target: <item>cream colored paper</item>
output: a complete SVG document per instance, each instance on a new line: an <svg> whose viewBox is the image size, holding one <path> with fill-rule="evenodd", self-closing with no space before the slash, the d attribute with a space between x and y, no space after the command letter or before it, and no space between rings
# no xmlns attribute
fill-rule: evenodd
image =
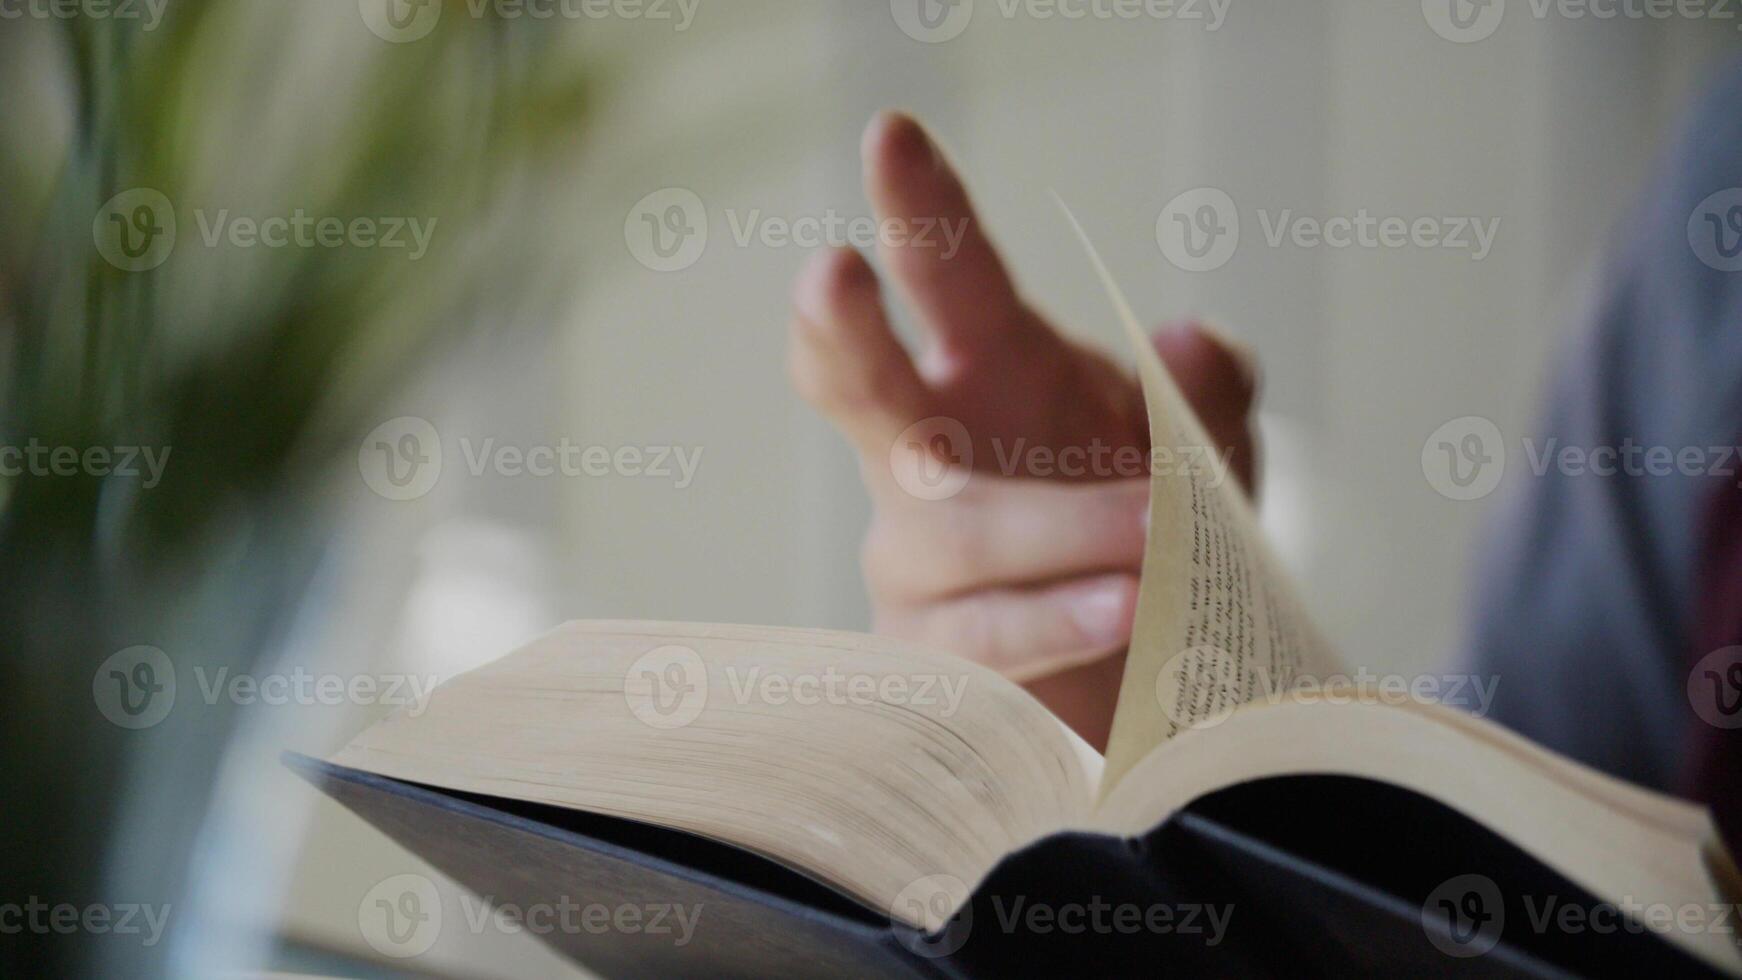
<svg viewBox="0 0 1742 980"><path fill-rule="evenodd" d="M1152 454L1151 479L1150 522L1133 635L1107 752L1101 791L1103 798L1140 759L1183 729L1217 719L1237 705L1289 687L1304 677L1325 678L1342 673L1338 659L1313 625L1261 533L1250 504L1238 486L1215 480L1206 454L1217 452L1178 390L1082 226L1061 201L1133 345L1149 413L1152 447Z"/></svg>

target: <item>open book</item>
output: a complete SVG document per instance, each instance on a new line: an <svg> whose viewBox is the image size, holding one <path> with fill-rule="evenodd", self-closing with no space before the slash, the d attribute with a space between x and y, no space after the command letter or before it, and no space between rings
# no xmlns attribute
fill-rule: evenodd
<svg viewBox="0 0 1742 980"><path fill-rule="evenodd" d="M1135 630L1105 759L1014 682L951 655L866 635L794 629L642 622L574 622L439 688L422 712L404 712L362 732L325 766L326 776L365 774L462 799L458 811L551 814L554 808L705 838L794 872L937 945L1003 865L1053 839L1142 841L1199 799L1271 777L1325 776L1316 797L1337 793L1336 777L1385 785L1527 854L1573 892L1626 909L1724 906L1719 878L1733 873L1701 808L1630 786L1552 755L1471 714L1358 686L1313 627L1260 535L1245 497L1194 473L1173 471L1152 476L1151 519ZM1090 247L1090 254L1131 334L1157 446L1206 446L1206 438ZM467 833L417 831L418 818L334 793L460 877L538 875L537 869L488 868L517 860L474 841L469 856L452 851ZM1730 973L1742 964L1725 931L1681 929L1641 914L1671 955ZM1410 841L1405 827L1387 860L1408 864L1454 841ZM1445 929L1457 933L1460 911L1486 922L1457 897L1447 901ZM1156 860L1115 846L1080 861ZM1322 843L1354 854L1379 842L1352 839ZM1119 879L1105 867L1077 867L1081 880ZM1408 895L1429 934L1437 910ZM1467 866L1491 881L1501 870Z"/></svg>

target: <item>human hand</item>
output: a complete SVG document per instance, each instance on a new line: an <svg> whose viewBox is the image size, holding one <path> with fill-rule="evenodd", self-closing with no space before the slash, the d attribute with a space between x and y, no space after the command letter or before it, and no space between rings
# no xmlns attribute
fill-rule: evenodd
<svg viewBox="0 0 1742 980"><path fill-rule="evenodd" d="M940 233L901 243L880 234L879 256L905 299L918 311L927 336L923 352L912 358L892 329L882 303L879 278L866 259L850 248L825 249L813 257L794 285L789 367L795 388L854 442L875 512L862 555L877 631L964 655L1020 681L1095 745L1104 743L1131 631L1147 523L1149 434L1142 392L1134 377L1100 352L1066 337L1021 298L978 219L959 178L918 123L903 114L882 113L871 122L863 141L865 188L881 225L942 228L958 236L952 249ZM1164 329L1154 337L1156 349L1243 487L1253 487L1253 440L1249 420L1257 383L1250 357L1201 326L1187 323ZM971 477L944 500L914 485L900 463L904 453L934 448L957 463L971 458Z"/></svg>

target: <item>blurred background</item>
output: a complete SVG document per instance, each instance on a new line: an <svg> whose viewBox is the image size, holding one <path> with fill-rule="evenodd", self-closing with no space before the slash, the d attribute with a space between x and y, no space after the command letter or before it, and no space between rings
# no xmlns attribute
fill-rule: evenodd
<svg viewBox="0 0 1742 980"><path fill-rule="evenodd" d="M28 894L167 905L162 941L80 937L26 955L56 969L183 974L265 969L368 975L563 976L572 969L511 927L447 928L413 958L382 953L360 919L373 888L404 873L439 882L449 919L462 922L458 888L296 780L277 763L282 749L325 755L417 686L473 667L566 618L657 618L867 628L857 554L868 511L852 452L788 390L783 372L788 283L811 249L781 237L783 226L870 215L859 189L858 132L878 107L913 110L952 152L1017 276L1041 309L1122 355L1115 321L1049 190L1076 210L1143 317L1202 314L1254 348L1265 368L1263 516L1323 625L1353 661L1400 672L1429 670L1454 655L1475 532L1505 492L1453 500L1423 473L1423 443L1448 420L1484 416L1513 442L1530 431L1544 369L1686 101L1742 36L1725 16L1599 17L1583 7L1457 0L1188 0L1146 7L1000 0L497 2L140 0L130 8L39 4L0 20L0 316L6 445L157 447L170 453L158 484L116 471L8 478L0 492L8 795L24 800L5 880ZM1467 247L1333 248L1266 236L1282 216L1470 219ZM1206 263L1180 253L1170 217L1222 192L1241 222L1237 248ZM374 693L281 697L229 686L234 677L368 679ZM272 245L266 219L302 214L311 244ZM141 713L112 675L174 691ZM323 245L320 218L344 225Z"/></svg>

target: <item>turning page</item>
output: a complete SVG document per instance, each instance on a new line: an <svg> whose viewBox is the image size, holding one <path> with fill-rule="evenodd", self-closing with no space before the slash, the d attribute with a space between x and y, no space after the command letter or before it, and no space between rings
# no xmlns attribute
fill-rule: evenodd
<svg viewBox="0 0 1742 980"><path fill-rule="evenodd" d="M1211 455L1218 453L1177 388L1082 227L1066 207L1066 215L1081 239L1134 348L1150 421L1150 522L1132 639L1107 750L1101 790L1102 797L1146 754L1181 730L1214 722L1238 705L1287 688L1303 675L1323 678L1340 672L1339 662L1309 618L1260 531L1252 507L1240 488L1214 476L1227 469L1209 466Z"/></svg>

